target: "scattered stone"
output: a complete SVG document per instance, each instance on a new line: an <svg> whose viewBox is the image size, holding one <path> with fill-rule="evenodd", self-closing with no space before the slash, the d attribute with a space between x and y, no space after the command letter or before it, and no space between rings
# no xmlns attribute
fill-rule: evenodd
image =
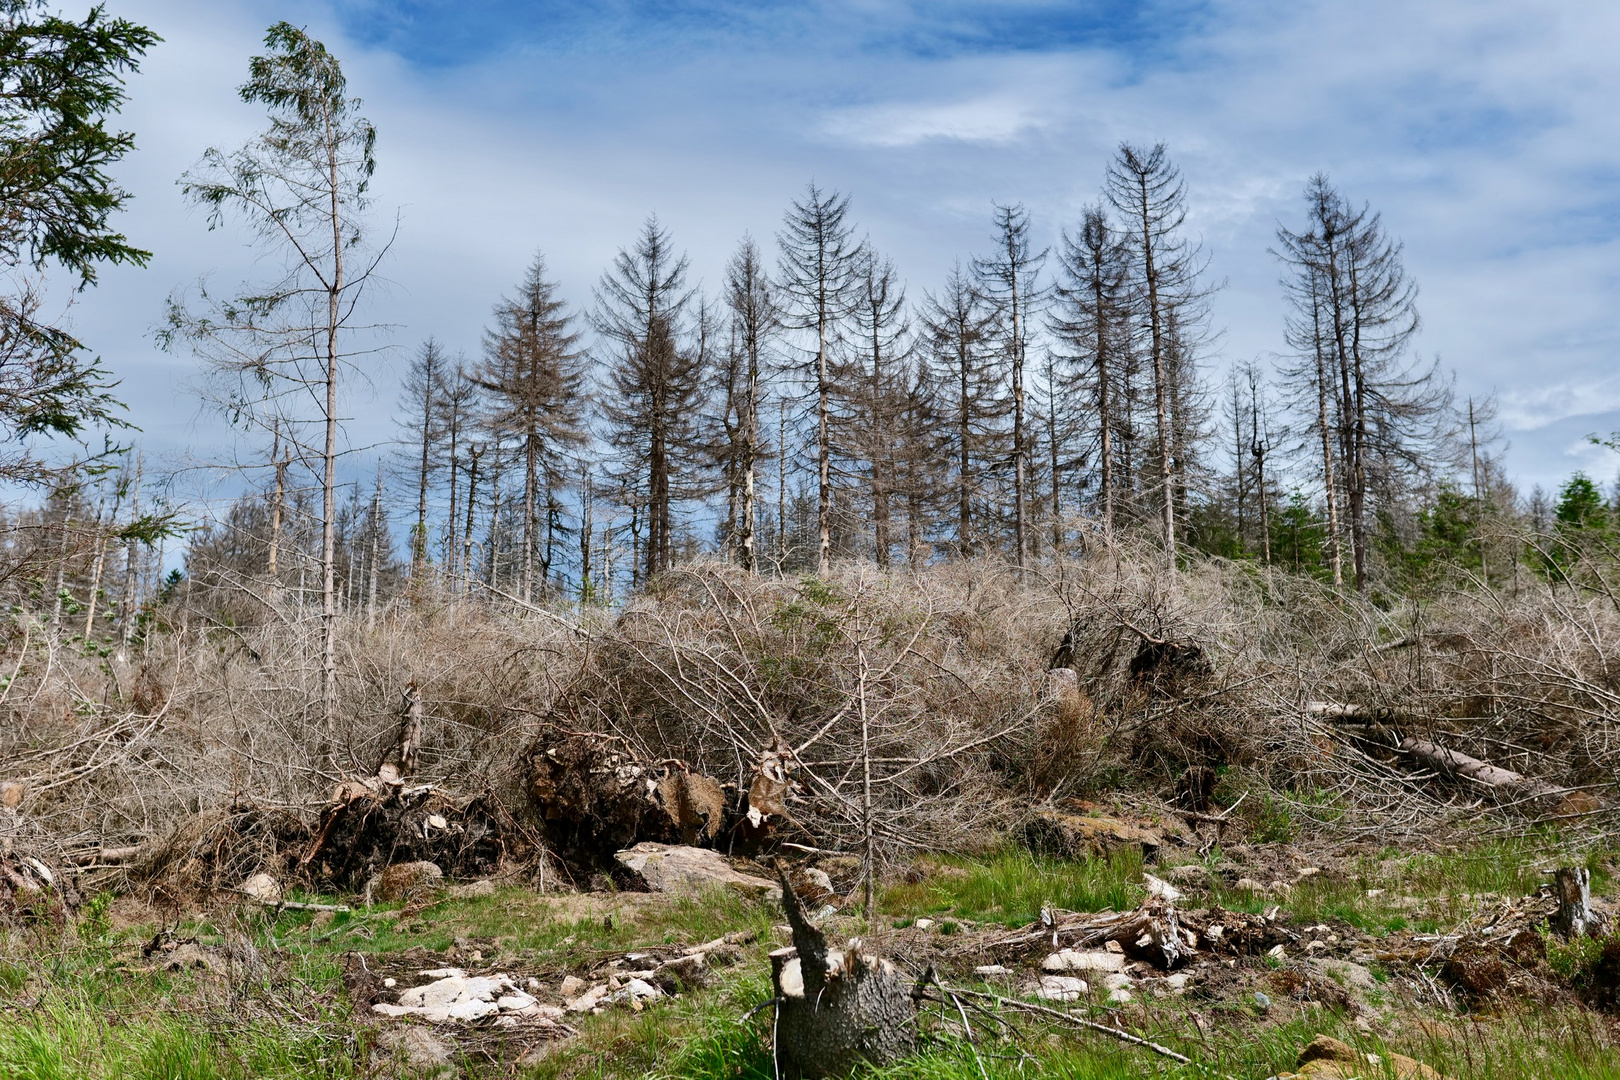
<svg viewBox="0 0 1620 1080"><path fill-rule="evenodd" d="M816 888L828 894L837 894L829 873L819 868L809 868L798 872L810 884Z"/></svg>
<svg viewBox="0 0 1620 1080"><path fill-rule="evenodd" d="M1261 991L1256 991L1253 995L1253 999L1256 1006L1263 1011L1268 1010L1271 1005L1271 1000L1268 995Z"/></svg>
<svg viewBox="0 0 1620 1080"><path fill-rule="evenodd" d="M1282 944L1278 944L1267 952L1265 956L1281 961L1287 958L1286 950Z"/></svg>
<svg viewBox="0 0 1620 1080"><path fill-rule="evenodd" d="M559 986L559 992L563 998L571 1000L579 995L587 986L585 981L572 974L564 978Z"/></svg>
<svg viewBox="0 0 1620 1080"><path fill-rule="evenodd" d="M1191 973L1179 972L1166 977L1163 981L1163 985L1174 993L1181 993L1185 991L1192 979Z"/></svg>
<svg viewBox="0 0 1620 1080"><path fill-rule="evenodd" d="M397 986L397 979L392 977L388 977L383 980L383 987L392 989Z"/></svg>
<svg viewBox="0 0 1620 1080"><path fill-rule="evenodd" d="M494 882L489 879L481 879L470 883L451 886L448 891L448 895L453 899L463 900L490 897L495 895L496 889Z"/></svg>
<svg viewBox="0 0 1620 1080"><path fill-rule="evenodd" d="M932 928L935 924L934 920L927 918L919 918L915 920L913 925L918 929L925 930Z"/></svg>
<svg viewBox="0 0 1620 1080"><path fill-rule="evenodd" d="M1129 975L1122 972L1105 975L1102 981L1103 987L1110 991L1129 988L1135 984Z"/></svg>
<svg viewBox="0 0 1620 1080"><path fill-rule="evenodd" d="M1117 850L1139 850L1146 856L1153 857L1164 842L1161 834L1111 817L1079 815L1052 810L1041 810L1026 826L1026 841L1036 853L1071 858L1097 857L1106 856Z"/></svg>
<svg viewBox="0 0 1620 1080"><path fill-rule="evenodd" d="M981 965L975 968L975 974L986 978L1003 977L1011 974L1011 970L1000 964L989 964L987 965Z"/></svg>
<svg viewBox="0 0 1620 1080"><path fill-rule="evenodd" d="M1088 984L1083 980L1074 977L1055 975L1046 975L1041 977L1035 992L1037 997L1045 1001L1070 1002L1080 1000L1089 990Z"/></svg>
<svg viewBox="0 0 1620 1080"><path fill-rule="evenodd" d="M261 872L252 875L242 882L237 891L251 899L266 905L279 904L283 898L282 886L268 873Z"/></svg>
<svg viewBox="0 0 1620 1080"><path fill-rule="evenodd" d="M721 852L710 849L664 844L648 841L614 855L620 865L638 875L655 892L695 896L714 888L728 888L757 899L780 899L781 887L766 879L737 872Z"/></svg>
<svg viewBox="0 0 1620 1080"><path fill-rule="evenodd" d="M443 872L435 863L421 861L393 865L384 869L377 879L372 892L375 897L384 901L400 901L417 892L436 889L442 884Z"/></svg>
<svg viewBox="0 0 1620 1080"><path fill-rule="evenodd" d="M1237 880L1234 884L1234 889L1241 891L1255 892L1255 893L1264 891L1265 887L1258 881L1252 878L1245 877Z"/></svg>
<svg viewBox="0 0 1620 1080"><path fill-rule="evenodd" d="M1098 972L1123 972L1126 962L1123 954L1106 951L1079 951L1071 949L1065 949L1044 958L1041 967L1044 972L1055 973L1085 971Z"/></svg>
<svg viewBox="0 0 1620 1080"><path fill-rule="evenodd" d="M1377 1054L1363 1054L1339 1040L1319 1034L1298 1056L1295 1072L1282 1074L1276 1079L1353 1080L1368 1075L1369 1068L1379 1075L1392 1075L1399 1080L1447 1080L1444 1076L1431 1067L1405 1055L1391 1054L1387 1062Z"/></svg>
<svg viewBox="0 0 1620 1080"><path fill-rule="evenodd" d="M1168 882L1149 873L1144 873L1143 878L1147 896L1172 904L1181 899L1184 894Z"/></svg>
<svg viewBox="0 0 1620 1080"><path fill-rule="evenodd" d="M1299 869L1296 875L1296 882L1300 882L1312 877L1322 874L1322 869L1319 867L1310 866Z"/></svg>

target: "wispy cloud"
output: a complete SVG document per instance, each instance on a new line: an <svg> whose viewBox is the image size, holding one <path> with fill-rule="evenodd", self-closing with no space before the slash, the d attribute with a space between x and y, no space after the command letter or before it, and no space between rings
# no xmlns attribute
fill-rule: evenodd
<svg viewBox="0 0 1620 1080"><path fill-rule="evenodd" d="M932 140L995 144L1006 143L1031 130L1043 126L1045 122L1029 104L1007 97L990 97L967 101L935 104L887 104L835 110L827 115L820 124L821 133L831 140L872 147L909 147Z"/></svg>

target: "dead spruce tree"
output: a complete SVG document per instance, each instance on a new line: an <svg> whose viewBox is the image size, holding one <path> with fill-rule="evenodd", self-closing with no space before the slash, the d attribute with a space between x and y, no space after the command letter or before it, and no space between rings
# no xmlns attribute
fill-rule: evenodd
<svg viewBox="0 0 1620 1080"><path fill-rule="evenodd" d="M803 196L788 209L778 241L782 252L779 280L787 326L814 335L814 347L805 346L809 382L815 399L816 434L818 574L827 575L831 564L833 496L832 431L834 398L838 390L833 349L853 306L862 246L855 241L853 229L846 221L850 199L835 192L824 192L812 182Z"/></svg>
<svg viewBox="0 0 1620 1080"><path fill-rule="evenodd" d="M1186 427L1175 408L1187 400L1186 392L1195 375L1190 356L1207 291L1200 282L1205 264L1200 248L1181 233L1187 216L1185 183L1162 143L1146 149L1123 143L1108 168L1105 183L1105 198L1121 216L1127 254L1126 264L1135 323L1147 336L1147 350L1153 375L1155 450L1163 539L1169 566L1176 566L1177 445Z"/></svg>
<svg viewBox="0 0 1620 1080"><path fill-rule="evenodd" d="M270 127L234 153L211 148L182 179L184 195L207 210L211 229L235 217L250 226L261 249L282 259L286 273L275 281L248 285L234 298L215 298L200 284L194 306L181 296L170 299L167 334L187 341L221 385L215 399L235 417L265 433L274 423L301 463L311 463L322 495L320 566L321 585L320 712L330 755L336 728L336 535L341 386L344 371L367 352L375 329L360 318L362 300L384 249L366 245L367 190L374 170L375 128L359 114L360 100L346 96L346 82L337 58L303 30L281 21L267 31L265 55L252 58L248 80L238 90L243 101L266 106Z"/></svg>
<svg viewBox="0 0 1620 1080"><path fill-rule="evenodd" d="M1055 301L1049 316L1049 328L1063 352L1068 380L1076 389L1089 390L1097 446L1098 502L1104 532L1114 531L1119 501L1115 432L1126 422L1120 411L1127 406L1117 388L1129 342L1126 253L1123 238L1113 229L1102 206L1086 207L1075 234L1063 233L1059 253L1059 279L1054 287Z"/></svg>
<svg viewBox="0 0 1620 1080"><path fill-rule="evenodd" d="M959 558L967 559L984 547L976 521L988 515L982 512L983 493L992 464L1003 455L1004 438L1000 423L1007 412L999 396L990 347L997 317L971 279L957 265L950 274L941 290L927 298L922 316L928 354L937 389L937 408L941 419L940 444L951 461L956 508L955 549Z"/></svg>
<svg viewBox="0 0 1620 1080"><path fill-rule="evenodd" d="M537 254L516 293L497 304L494 327L485 333L485 357L474 378L486 395L486 422L493 433L515 438L522 462L524 483L519 539L521 546L519 592L525 602L532 598L535 586L536 514L542 500L550 507L572 453L586 442L585 393L587 378L583 352L576 347L580 336L571 331L572 316L568 315L554 283L547 279L544 256Z"/></svg>
<svg viewBox="0 0 1620 1080"><path fill-rule="evenodd" d="M441 467L436 450L446 433L443 421L442 398L445 388L445 371L449 361L435 340L431 336L423 342L406 375L402 389L399 421L402 433L399 461L416 491L416 514L411 535L411 574L413 582L421 577L428 560L427 520L430 488Z"/></svg>
<svg viewBox="0 0 1620 1080"><path fill-rule="evenodd" d="M752 571L758 568L758 467L767 450L760 418L761 395L771 342L780 328L781 314L758 247L751 237L745 237L726 268L724 303L730 314L730 341L725 368L726 394L726 470L730 476L732 496L731 537L734 556L742 568Z"/></svg>
<svg viewBox="0 0 1620 1080"><path fill-rule="evenodd" d="M608 441L617 453L619 474L644 501L645 531L634 576L637 584L670 567L673 554L674 507L686 494L691 474L698 464L699 420L707 339L704 334L689 335L687 323L694 292L686 287L687 257L675 254L669 232L654 218L649 218L632 250L621 249L596 291L595 328L611 352L605 357L608 372L599 403L609 427Z"/></svg>
<svg viewBox="0 0 1620 1080"><path fill-rule="evenodd" d="M1001 336L1000 347L1012 409L1011 450L1012 455L1014 546L1015 562L1022 568L1029 552L1030 530L1028 519L1030 455L1028 442L1026 356L1032 313L1044 299L1044 291L1037 280L1048 251L1031 251L1029 236L1029 217L1022 205L995 207L996 250L992 255L972 263L983 294L997 315L994 326Z"/></svg>
<svg viewBox="0 0 1620 1080"><path fill-rule="evenodd" d="M1408 362L1407 349L1420 324L1416 303L1417 285L1405 274L1401 245L1386 234L1379 216L1366 207L1355 210L1324 174L1317 173L1306 185L1307 225L1300 233L1279 227L1274 253L1285 266L1284 289L1291 306L1286 337L1298 360L1282 373L1319 437L1333 559L1338 549L1337 495L1343 494L1356 589L1368 589L1369 522L1377 492L1411 487L1402 474L1424 472L1425 449L1437 433L1436 423L1450 411L1449 385L1437 378L1437 368Z"/></svg>

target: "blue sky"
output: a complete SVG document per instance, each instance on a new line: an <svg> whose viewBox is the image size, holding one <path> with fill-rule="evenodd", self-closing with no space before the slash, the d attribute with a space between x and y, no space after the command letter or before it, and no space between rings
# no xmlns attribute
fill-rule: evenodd
<svg viewBox="0 0 1620 1080"><path fill-rule="evenodd" d="M1211 371L1281 350L1283 310L1270 248L1278 222L1296 223L1304 180L1319 169L1383 214L1421 288L1421 351L1456 370L1461 394L1499 395L1511 469L1526 490L1584 467L1608 480L1620 464L1583 437L1619 428L1620 76L1620 4L1478 0L1163 0L1159 2L562 2L110 0L113 11L143 21L165 37L133 83L125 119L140 144L120 173L137 198L123 224L132 239L158 253L148 270L114 269L71 310L78 331L115 369L153 455L217 458L237 453L229 430L190 399L191 359L157 353L150 341L166 294L205 275L227 282L258 272L239 232L209 232L173 182L208 145L237 146L262 120L233 96L266 26L282 17L307 26L337 52L379 132L378 219L401 224L377 310L401 351L374 364L349 399L355 447L385 441L397 367L426 334L473 354L491 306L542 249L572 304L586 306L601 268L655 210L692 257L694 276L711 288L744 231L769 244L784 207L809 179L853 195L853 215L906 276L914 297L987 243L992 202L1024 202L1047 243L1093 199L1117 142L1165 140L1188 178L1192 218L1222 288L1212 303Z"/></svg>

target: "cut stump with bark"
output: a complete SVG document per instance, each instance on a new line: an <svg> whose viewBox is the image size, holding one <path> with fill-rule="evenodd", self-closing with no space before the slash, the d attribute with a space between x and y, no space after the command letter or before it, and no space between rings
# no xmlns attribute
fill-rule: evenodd
<svg viewBox="0 0 1620 1080"><path fill-rule="evenodd" d="M808 922L785 874L781 874L784 907L793 933L794 945L771 953L773 984L776 998L775 1057L784 1076L814 1078L846 1075L862 1062L880 1067L908 1056L916 1049L916 1003L913 988L891 961L862 952L860 940L851 940L845 949L830 949L822 932Z"/></svg>
<svg viewBox="0 0 1620 1080"><path fill-rule="evenodd" d="M1558 909L1553 920L1555 930L1567 939L1597 935L1599 917L1591 907L1590 872L1584 867L1563 867L1554 872L1555 893L1558 899Z"/></svg>

